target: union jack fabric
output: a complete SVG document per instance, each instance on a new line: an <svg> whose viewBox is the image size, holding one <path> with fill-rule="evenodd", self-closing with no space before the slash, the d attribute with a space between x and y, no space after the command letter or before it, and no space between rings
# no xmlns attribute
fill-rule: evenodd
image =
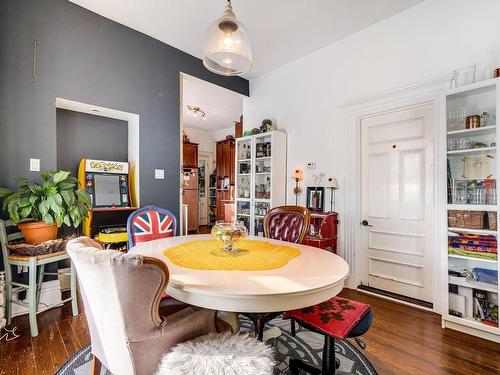
<svg viewBox="0 0 500 375"><path fill-rule="evenodd" d="M132 218L132 234L134 243L140 243L174 236L174 221L173 217L163 213L151 210L148 210Z"/></svg>

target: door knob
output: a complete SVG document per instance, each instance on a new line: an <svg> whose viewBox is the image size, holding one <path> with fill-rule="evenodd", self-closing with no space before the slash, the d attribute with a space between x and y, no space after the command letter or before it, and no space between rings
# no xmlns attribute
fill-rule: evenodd
<svg viewBox="0 0 500 375"><path fill-rule="evenodd" d="M364 226L367 227L373 227L373 225L369 224L370 223L366 220L364 220L360 223Z"/></svg>

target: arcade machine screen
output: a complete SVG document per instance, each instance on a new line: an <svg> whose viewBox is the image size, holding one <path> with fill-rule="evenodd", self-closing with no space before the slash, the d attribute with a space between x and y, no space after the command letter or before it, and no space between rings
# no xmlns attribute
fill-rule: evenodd
<svg viewBox="0 0 500 375"><path fill-rule="evenodd" d="M94 174L95 198L95 207L112 206L121 206L121 200L120 175L112 175Z"/></svg>

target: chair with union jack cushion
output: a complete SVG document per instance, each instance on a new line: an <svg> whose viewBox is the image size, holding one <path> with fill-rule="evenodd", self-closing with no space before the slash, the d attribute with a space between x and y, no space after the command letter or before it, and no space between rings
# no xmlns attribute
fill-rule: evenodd
<svg viewBox="0 0 500 375"><path fill-rule="evenodd" d="M128 244L129 249L137 244L163 238L173 237L176 233L176 217L170 211L155 206L149 205L141 208L133 212L129 217L127 222ZM172 314L184 308L189 305L177 300L165 293L164 292L160 305L160 313L167 315Z"/></svg>
<svg viewBox="0 0 500 375"><path fill-rule="evenodd" d="M145 206L133 212L129 217L127 223L128 243L129 249L139 243L146 242L158 239L166 238L175 236L176 232L176 218L170 211L153 206Z"/></svg>

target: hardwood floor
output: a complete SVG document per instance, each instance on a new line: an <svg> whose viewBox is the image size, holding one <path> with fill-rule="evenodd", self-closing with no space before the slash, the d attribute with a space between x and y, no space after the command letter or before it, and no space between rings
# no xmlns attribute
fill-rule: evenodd
<svg viewBox="0 0 500 375"><path fill-rule="evenodd" d="M391 302L350 290L345 289L340 295L370 304L374 312L374 321L370 330L363 338L367 345L365 353L380 375L392 374L405 375L425 374L430 375L440 374L467 375L472 374L491 375L500 373L500 345L451 330L442 330L438 315ZM72 355L90 342L84 311L77 317L72 317L70 305L66 303L64 307L56 308L40 314L38 320L40 335L31 339L27 316L15 318L13 322L18 328L19 338L9 342L0 341L0 375L23 374L52 374Z"/></svg>

